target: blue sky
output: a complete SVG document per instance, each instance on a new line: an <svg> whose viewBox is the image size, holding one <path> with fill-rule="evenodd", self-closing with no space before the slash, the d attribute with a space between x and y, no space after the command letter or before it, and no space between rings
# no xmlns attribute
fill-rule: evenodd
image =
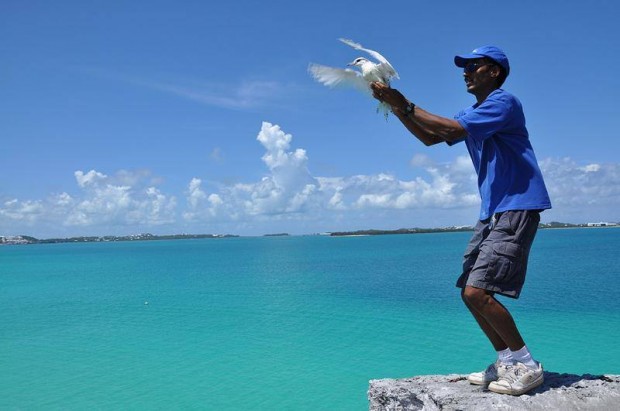
<svg viewBox="0 0 620 411"><path fill-rule="evenodd" d="M141 233L225 233L252 235L279 232L297 234L369 228L427 227L474 224L479 205L473 172L464 145L424 147L392 116L387 122L375 112L376 102L353 90L331 90L313 81L306 71L310 62L342 67L360 54L337 41L340 36L350 38L387 56L402 78L392 84L419 106L447 118L474 101L466 92L461 72L453 66L453 56L484 44L496 44L507 52L513 70L504 87L522 100L533 145L546 180L555 208L542 214L542 221L619 221L620 177L618 133L611 123L620 118L617 40L620 7L616 1L427 2L398 0L380 6L366 1L314 2L93 1L31 2L4 0L0 8L0 142L0 235L26 234L41 237Z"/></svg>

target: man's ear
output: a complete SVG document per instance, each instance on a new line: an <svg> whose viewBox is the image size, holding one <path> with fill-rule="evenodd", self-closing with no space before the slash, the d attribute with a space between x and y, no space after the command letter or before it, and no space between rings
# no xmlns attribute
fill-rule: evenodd
<svg viewBox="0 0 620 411"><path fill-rule="evenodd" d="M491 68L491 73L492 77L497 78L499 77L501 73L501 69L496 65L492 65Z"/></svg>

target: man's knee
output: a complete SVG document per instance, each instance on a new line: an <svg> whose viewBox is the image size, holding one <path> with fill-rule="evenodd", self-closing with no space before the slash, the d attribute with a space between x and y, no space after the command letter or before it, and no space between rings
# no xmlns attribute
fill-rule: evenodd
<svg viewBox="0 0 620 411"><path fill-rule="evenodd" d="M461 296L466 305L473 307L477 309L481 308L488 304L493 302L493 298L492 293L486 290L469 286L465 286L462 291Z"/></svg>

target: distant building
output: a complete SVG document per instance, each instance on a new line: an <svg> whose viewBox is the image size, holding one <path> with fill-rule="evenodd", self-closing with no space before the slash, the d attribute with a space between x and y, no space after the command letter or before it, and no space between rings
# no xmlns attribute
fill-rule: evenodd
<svg viewBox="0 0 620 411"><path fill-rule="evenodd" d="M0 244L27 244L30 242L29 241L21 236L0 236Z"/></svg>
<svg viewBox="0 0 620 411"><path fill-rule="evenodd" d="M587 227L604 227L615 226L619 225L617 223L603 222L600 222L596 223L587 223Z"/></svg>

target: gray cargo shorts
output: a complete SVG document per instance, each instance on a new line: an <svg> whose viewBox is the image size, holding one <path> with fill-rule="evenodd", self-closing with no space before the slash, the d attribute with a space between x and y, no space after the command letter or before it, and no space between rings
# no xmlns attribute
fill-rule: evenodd
<svg viewBox="0 0 620 411"><path fill-rule="evenodd" d="M526 274L529 252L537 230L540 219L539 210L513 210L494 214L492 218L478 222L464 255L463 264L463 271L457 281L456 286L462 288L467 285L478 288L484 289L513 298L518 298L524 283Z"/></svg>

